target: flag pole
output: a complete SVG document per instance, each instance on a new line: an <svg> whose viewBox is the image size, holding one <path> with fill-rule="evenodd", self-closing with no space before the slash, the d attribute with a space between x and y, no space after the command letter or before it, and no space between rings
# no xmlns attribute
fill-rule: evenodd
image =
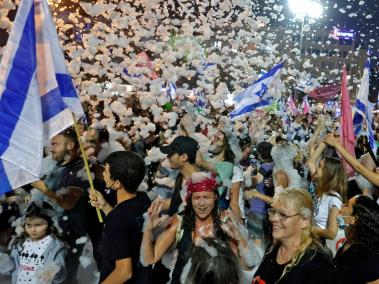
<svg viewBox="0 0 379 284"><path fill-rule="evenodd" d="M95 191L91 174L88 162L88 159L84 150L83 144L80 135L79 130L75 113L72 112L73 122L74 120L74 126L77 137L79 143L80 149L84 163L86 171L90 186L90 190L94 192ZM96 208L96 210L99 222L102 223L103 223L103 219L99 208Z"/></svg>

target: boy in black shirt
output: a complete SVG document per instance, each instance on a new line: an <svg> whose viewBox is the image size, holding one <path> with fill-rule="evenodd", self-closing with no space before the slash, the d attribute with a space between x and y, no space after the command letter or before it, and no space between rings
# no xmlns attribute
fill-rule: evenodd
<svg viewBox="0 0 379 284"><path fill-rule="evenodd" d="M150 201L146 194L137 192L137 189L144 177L146 170L143 159L131 152L125 151L113 152L108 156L105 162L104 179L107 187L116 191L117 197L117 205L113 208L107 203L101 193L97 191L90 193L91 204L96 207L100 208L107 216L105 223L102 245L102 262L100 274L100 284L131 283L150 283L150 267L146 268L141 265L139 259L139 255L142 236L143 215L150 206Z"/></svg>

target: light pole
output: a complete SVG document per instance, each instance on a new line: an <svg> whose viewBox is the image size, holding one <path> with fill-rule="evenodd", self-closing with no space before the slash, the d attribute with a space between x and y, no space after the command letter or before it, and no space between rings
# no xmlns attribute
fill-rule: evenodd
<svg viewBox="0 0 379 284"><path fill-rule="evenodd" d="M312 18L315 19L320 18L322 15L323 9L320 3L314 1L308 0L288 0L288 4L290 9L295 15L296 18L301 20L300 39L299 47L300 51L300 58L302 58L301 53L303 42L304 26L306 17Z"/></svg>
<svg viewBox="0 0 379 284"><path fill-rule="evenodd" d="M288 6L291 11L295 16L295 18L301 20L299 48L300 52L299 64L300 62L299 70L302 71L303 67L303 58L302 54L303 40L304 31L305 19L308 18L316 19L322 16L323 9L320 3L310 0L288 0ZM298 98L298 94L295 88L294 99L297 100ZM302 76L299 71L299 74L300 81ZM305 50L304 53L305 55Z"/></svg>

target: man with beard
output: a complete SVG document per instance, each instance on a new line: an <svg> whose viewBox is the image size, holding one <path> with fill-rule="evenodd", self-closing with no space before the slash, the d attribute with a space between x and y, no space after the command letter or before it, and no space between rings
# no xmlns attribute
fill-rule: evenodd
<svg viewBox="0 0 379 284"><path fill-rule="evenodd" d="M197 152L199 147L198 142L192 138L187 136L177 136L170 144L166 146L162 146L160 149L162 153L166 154L170 164L170 168L174 169L178 169L180 172L177 177L175 183L174 189L171 200L166 200L165 209L168 209L168 214L171 216L182 210L183 198L181 194L182 188L188 178L195 172L199 171L198 167L195 165Z"/></svg>
<svg viewBox="0 0 379 284"><path fill-rule="evenodd" d="M88 193L89 183L85 175L84 168L84 163L79 154L79 144L75 132L72 128L68 128L51 139L51 150L52 158L58 162L55 168L48 174L44 180L40 180L32 183L32 186L39 190L58 206L57 210L60 214L59 219L59 224L62 229L62 239L68 244L69 248L66 257L66 263L67 275L66 282L71 284L76 283L76 275L79 265L79 258L84 248L85 243L76 244L76 240L89 234L94 248L94 255L97 262L99 262L98 246L100 241L102 228L96 217L96 211L88 203Z"/></svg>
<svg viewBox="0 0 379 284"><path fill-rule="evenodd" d="M227 210L229 207L240 222L245 218L243 194L241 186L244 178L242 168L234 163L235 156L231 149L227 135L220 131L218 133L212 138L210 147L208 151L214 157L208 161L204 159L200 153L198 154L197 165L206 170L212 172L217 173L219 179L223 185L219 190L220 199L219 202L220 209Z"/></svg>

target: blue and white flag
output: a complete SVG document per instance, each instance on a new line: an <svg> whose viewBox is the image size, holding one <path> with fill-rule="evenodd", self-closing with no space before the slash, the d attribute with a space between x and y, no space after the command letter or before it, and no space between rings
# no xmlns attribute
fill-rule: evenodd
<svg viewBox="0 0 379 284"><path fill-rule="evenodd" d="M301 79L296 83L295 89L299 90L302 92L307 94L311 92L320 86L319 82L315 79L310 77L306 77Z"/></svg>
<svg viewBox="0 0 379 284"><path fill-rule="evenodd" d="M176 97L177 97L176 92L177 89L175 84L167 81L166 88L166 92L169 97L171 101L175 101Z"/></svg>
<svg viewBox="0 0 379 284"><path fill-rule="evenodd" d="M367 109L368 104L369 84L369 76L370 62L369 58L366 62L363 75L361 79L359 93L358 91L357 99L354 106L354 116L353 120L354 128L354 135L357 136L359 135L363 128L364 123L366 119Z"/></svg>
<svg viewBox="0 0 379 284"><path fill-rule="evenodd" d="M370 108L370 104L368 100L369 90L369 81L370 63L370 59L367 59L361 81L360 87L355 104L354 109L355 113L354 114L353 122L354 126L354 134L357 138L363 130L363 126L366 122L367 127L369 142L371 147L375 152L376 147L374 135L372 127L372 113L371 115L372 108Z"/></svg>
<svg viewBox="0 0 379 284"><path fill-rule="evenodd" d="M270 105L274 99L273 95L268 92L269 87L271 83L277 76L284 66L285 60L275 66L269 71L248 87L238 95L234 97L235 110L230 113L231 118L236 119L236 118L251 112L257 109Z"/></svg>
<svg viewBox="0 0 379 284"><path fill-rule="evenodd" d="M377 147L375 139L375 134L372 126L373 116L373 112L375 108L375 104L369 102L368 104L367 111L367 121L366 119L367 124L368 136L370 146L373 151L373 153L376 153Z"/></svg>
<svg viewBox="0 0 379 284"><path fill-rule="evenodd" d="M43 155L43 147L50 139L73 123L71 110L80 118L84 113L80 102L65 64L64 57L49 10L46 0L22 0L20 4L14 24L4 51L0 67L0 195L10 190L24 185L38 179L40 172Z"/></svg>
<svg viewBox="0 0 379 284"><path fill-rule="evenodd" d="M207 105L206 95L205 94L203 90L193 90L194 93L196 98L194 104L198 109L202 109L206 107Z"/></svg>
<svg viewBox="0 0 379 284"><path fill-rule="evenodd" d="M357 137L363 128L363 124L366 118L367 108L368 104L369 86L369 75L370 65L370 61L369 58L366 62L363 75L361 79L360 87L354 107L354 112L355 110L353 122L354 126L354 135Z"/></svg>

